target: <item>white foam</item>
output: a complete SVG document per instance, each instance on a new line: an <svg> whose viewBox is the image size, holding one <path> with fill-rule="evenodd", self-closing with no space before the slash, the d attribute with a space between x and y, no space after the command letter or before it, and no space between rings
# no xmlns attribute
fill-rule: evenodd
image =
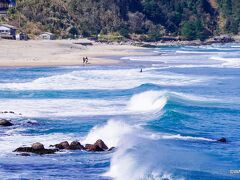
<svg viewBox="0 0 240 180"><path fill-rule="evenodd" d="M114 154L111 160L110 168L108 172L103 175L113 178L117 180L128 179L137 180L141 179L158 180L167 178L168 180L175 179L184 179L182 178L177 178L172 176L171 172L164 170L165 163L169 163L169 159L174 159L174 162L183 162L183 160L188 163L189 160L185 159L186 154L179 154L173 150L173 153L167 146L161 146L158 142L152 143L152 139L154 141L161 139L173 139L189 141L210 141L208 142L214 141L206 138L175 135L156 135L155 137L147 136L147 133L144 131L138 130L126 135L119 141L120 146ZM188 156L191 156L191 152L187 152ZM190 165L192 164L192 160L190 157ZM119 127L120 132L123 129ZM188 165L188 168L192 167ZM195 169L199 169L196 166ZM193 157L198 157L194 155ZM201 162L198 163L201 164Z"/></svg>
<svg viewBox="0 0 240 180"><path fill-rule="evenodd" d="M201 137L197 137L187 136L183 136L179 134L175 135L171 134L150 134L152 135L148 135L147 137L154 140L165 139L167 139L172 140L170 139L177 140L192 141L205 141L214 142L217 140Z"/></svg>
<svg viewBox="0 0 240 180"><path fill-rule="evenodd" d="M122 69L120 70L90 70L74 71L69 73L47 77L37 79L30 82L20 83L0 83L0 90L61 90L96 89L125 89L134 88L147 83L153 83L159 85L166 86L183 86L195 84L207 81L208 79L207 77L195 76L178 74L174 73L166 72L155 71L154 69L143 69L143 73L139 73L140 69Z"/></svg>
<svg viewBox="0 0 240 180"><path fill-rule="evenodd" d="M164 95L164 92L154 91L147 91L133 96L130 101L128 105L128 108L130 111L143 113L146 112L158 111L162 109L166 104L167 103L167 99Z"/></svg>
<svg viewBox="0 0 240 180"><path fill-rule="evenodd" d="M1 99L0 110L13 111L22 113L22 117L54 117L83 116L106 115L118 115L126 113L125 107L127 103L123 100L119 99L112 100L94 99ZM11 116L11 114L0 114L0 117L5 118Z"/></svg>
<svg viewBox="0 0 240 180"><path fill-rule="evenodd" d="M96 142L100 137L109 147L116 147L120 145L120 140L125 136L128 134L134 133L132 132L135 131L134 128L127 124L123 122L119 121L109 120L105 125L101 126L97 126L93 128L83 140L82 142L86 144L87 143L92 143Z"/></svg>
<svg viewBox="0 0 240 180"><path fill-rule="evenodd" d="M173 98L178 98L188 101L203 102L222 102L222 100L220 99L216 99L218 98L208 96L208 97L201 96L192 94L185 93L175 92L171 92L171 91L167 93Z"/></svg>
<svg viewBox="0 0 240 180"><path fill-rule="evenodd" d="M202 137L195 137L178 135L170 134L157 134L150 132L148 132L143 129L125 122L118 120L109 120L105 125L99 126L94 127L89 133L82 141L84 143L94 143L97 139L101 139L110 147L117 147L117 151L113 154L109 171L103 174L103 176L107 176L113 178L117 180L128 179L136 180L141 179L162 179L166 178L170 179L174 179L171 173L163 170L165 160L168 161L165 156L166 154L179 157L178 153L175 155L170 152L168 148L160 146L153 146L152 141L158 144L158 140L165 139L169 139L189 141L207 141L211 142L215 140ZM182 161L180 157L180 161Z"/></svg>
<svg viewBox="0 0 240 180"><path fill-rule="evenodd" d="M222 102L222 99L218 99L214 97L209 97L211 96L206 97L192 94L176 92L172 91L146 91L141 93L140 93L133 96L130 100L127 107L129 111L137 112L141 112L143 113L148 112L159 111L166 105L168 100L172 100L175 101L180 100L181 102L186 101L196 102L198 103L213 102L211 103L218 102Z"/></svg>
<svg viewBox="0 0 240 180"><path fill-rule="evenodd" d="M151 171L149 175L147 172L149 169L149 165L147 162L143 164L138 162L139 160L137 156L137 158L131 153L128 151L136 145L135 137L141 134L140 133L139 129L124 122L113 120L109 120L105 125L101 126L97 126L92 129L87 136L83 139L82 143L94 143L97 139L101 139L105 142L107 146L112 147L118 147L117 152L115 152L111 161L110 171L102 175L105 176L111 177L118 180L127 179L132 178L130 179L137 180L152 175L152 177L163 177L163 175L159 176L160 175L152 172ZM169 176L164 173L164 177Z"/></svg>
<svg viewBox="0 0 240 180"><path fill-rule="evenodd" d="M206 52L200 51L195 51L181 50L177 50L176 53L179 54L205 54L203 55L215 53L217 52L212 52L204 51Z"/></svg>
<svg viewBox="0 0 240 180"><path fill-rule="evenodd" d="M21 116L13 114L4 114L0 113L0 118L9 118L34 117L58 117L81 116L86 116L109 115L129 115L133 114L137 115L145 113L152 114L160 113L169 100L184 102L192 101L190 103L221 103L236 102L237 98L231 99L219 99L212 97L207 97L199 96L192 94L183 93L168 91L146 91L141 93L133 95L130 99L123 98L101 99L0 99L1 103L0 104L0 111L12 111L17 112L22 114Z"/></svg>
<svg viewBox="0 0 240 180"><path fill-rule="evenodd" d="M192 63L202 63L194 60L202 60L209 56L210 55L193 56L188 55L164 54L165 55L161 54L163 55L153 56L137 56L125 57L121 59L127 59L131 61L136 61L153 62L161 62L165 65L171 64L175 63L173 64Z"/></svg>
<svg viewBox="0 0 240 180"><path fill-rule="evenodd" d="M229 67L236 68L240 68L240 58L230 58L224 57L214 56L209 59L213 60L222 61L223 63L222 62L222 67Z"/></svg>
<svg viewBox="0 0 240 180"><path fill-rule="evenodd" d="M240 46L238 45L233 45L230 47L235 48L240 48Z"/></svg>

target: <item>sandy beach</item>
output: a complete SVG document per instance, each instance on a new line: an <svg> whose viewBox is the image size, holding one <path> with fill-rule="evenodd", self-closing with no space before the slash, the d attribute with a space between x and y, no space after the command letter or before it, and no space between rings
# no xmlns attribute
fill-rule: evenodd
<svg viewBox="0 0 240 180"><path fill-rule="evenodd" d="M83 39L81 40L56 40L52 41L48 40L40 41L42 40L19 41L9 40L0 40L0 51L1 49L0 58L0 67L18 67L25 66L23 67L42 66L66 66L83 65L82 58L88 56L90 65L116 64L120 61L108 59L107 57L116 56L129 56L139 54L139 53L133 51L141 48L137 47L128 45L109 45L98 43L92 42L94 45L88 46L81 45L81 43L90 42L90 41Z"/></svg>

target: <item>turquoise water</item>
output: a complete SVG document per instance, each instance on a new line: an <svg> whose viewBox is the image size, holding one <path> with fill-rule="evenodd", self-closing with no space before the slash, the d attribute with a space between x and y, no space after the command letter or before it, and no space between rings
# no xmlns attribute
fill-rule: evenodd
<svg viewBox="0 0 240 180"><path fill-rule="evenodd" d="M146 49L146 56L124 57L112 57L124 61L120 66L93 66L38 68L2 68L0 72L0 111L13 111L17 114L0 114L1 118L11 119L16 126L0 129L0 179L118 179L122 180L159 179L240 179L240 174L230 174L231 170L240 170L240 164L240 44L235 44L193 47L189 46L169 47L161 47L154 49ZM66 140L70 141L79 140L82 144L93 143L98 139L103 139L109 147L118 147L114 152L94 153L79 151L63 151L54 155L22 157L12 152L15 148L24 145L30 145L35 142L40 142L47 146ZM215 141L222 137L226 137L229 142L225 144ZM28 125L28 121L36 122L36 125ZM142 67L143 72L139 73Z"/></svg>

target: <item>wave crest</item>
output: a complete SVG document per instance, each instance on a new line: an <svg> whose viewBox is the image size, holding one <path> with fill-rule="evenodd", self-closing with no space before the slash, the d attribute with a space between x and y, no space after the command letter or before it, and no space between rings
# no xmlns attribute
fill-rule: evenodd
<svg viewBox="0 0 240 180"><path fill-rule="evenodd" d="M128 105L128 110L136 112L142 112L157 111L161 110L166 104L168 99L164 94L163 92L151 91L147 91L133 96L130 100L129 104Z"/></svg>

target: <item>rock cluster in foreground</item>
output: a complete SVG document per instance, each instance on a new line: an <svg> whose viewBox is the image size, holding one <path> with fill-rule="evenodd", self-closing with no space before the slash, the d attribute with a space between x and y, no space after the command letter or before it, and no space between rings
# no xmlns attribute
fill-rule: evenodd
<svg viewBox="0 0 240 180"><path fill-rule="evenodd" d="M49 154L53 154L56 152L63 150L82 150L86 151L97 152L110 151L114 149L114 147L113 147L109 149L104 142L100 139L93 144L86 144L85 146L81 145L81 143L77 141L74 141L69 144L67 141L62 142L58 144L53 145L49 146L52 148L46 149L45 149L44 145L40 143L35 143L30 147L20 147L13 151L15 152L19 152L21 153L20 155L26 156L30 156L29 152L30 153L32 153L42 155Z"/></svg>

